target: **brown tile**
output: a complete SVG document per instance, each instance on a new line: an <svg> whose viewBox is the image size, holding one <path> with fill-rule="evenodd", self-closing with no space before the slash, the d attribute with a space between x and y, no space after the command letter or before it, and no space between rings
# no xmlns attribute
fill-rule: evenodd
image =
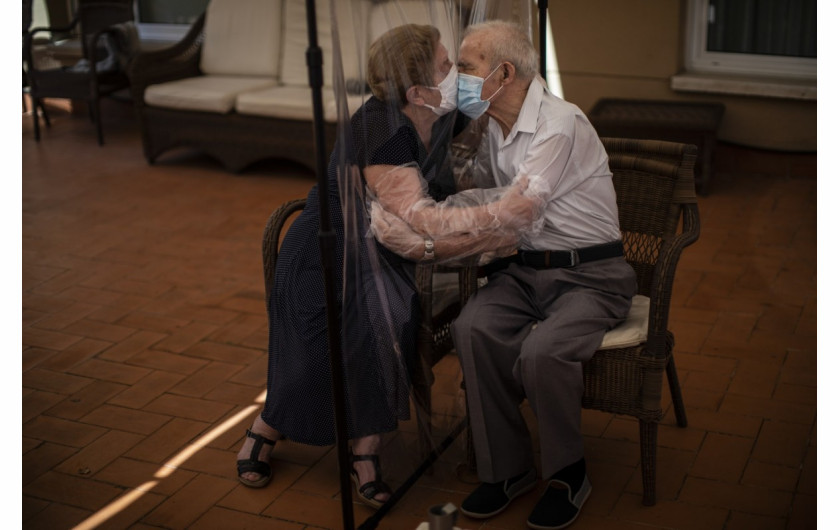
<svg viewBox="0 0 840 530"><path fill-rule="evenodd" d="M243 368L243 365L218 362L211 362L187 378L171 389L171 393L186 396L197 397L201 397L225 382L229 378L234 375Z"/></svg>
<svg viewBox="0 0 840 530"><path fill-rule="evenodd" d="M174 372L182 374L190 374L207 364L207 361L190 357L152 350L145 350L133 356L126 360L127 364Z"/></svg>
<svg viewBox="0 0 840 530"><path fill-rule="evenodd" d="M127 488L135 488L156 493L167 497L176 493L189 482L196 477L196 473L190 471L165 467L124 457L119 457L110 462L95 473L94 478L99 481Z"/></svg>
<svg viewBox="0 0 840 530"><path fill-rule="evenodd" d="M259 391L252 386L241 385L229 382L223 382L212 388L204 397L210 400L241 405L247 405L253 403L262 391Z"/></svg>
<svg viewBox="0 0 840 530"><path fill-rule="evenodd" d="M126 453L127 457L155 463L162 463L171 457L210 426L206 423L179 418L174 418L152 433Z"/></svg>
<svg viewBox="0 0 840 530"><path fill-rule="evenodd" d="M63 350L83 339L82 335L73 334L64 332L53 331L35 328L23 329L23 345L55 350Z"/></svg>
<svg viewBox="0 0 840 530"><path fill-rule="evenodd" d="M110 342L86 338L77 342L55 355L51 357L40 365L42 368L61 372L91 358L112 344Z"/></svg>
<svg viewBox="0 0 840 530"><path fill-rule="evenodd" d="M175 395L167 393L160 396L147 405L144 410L170 416L191 419L204 422L212 422L219 419L231 410L231 404L215 402L207 400Z"/></svg>
<svg viewBox="0 0 840 530"><path fill-rule="evenodd" d="M136 331L134 328L120 325L111 324L104 322L87 319L82 319L67 326L64 330L66 332L99 339L113 343L124 339Z"/></svg>
<svg viewBox="0 0 840 530"><path fill-rule="evenodd" d="M763 399L730 394L725 397L720 410L732 414L750 416L786 422L810 424L816 417L816 410L810 406L787 402L774 399Z"/></svg>
<svg viewBox="0 0 840 530"><path fill-rule="evenodd" d="M105 433L106 429L89 424L65 420L48 416L42 415L23 425L23 435L46 441L50 441L74 447L84 447Z"/></svg>
<svg viewBox="0 0 840 530"><path fill-rule="evenodd" d="M116 530L128 528L135 530L153 530L150 526L136 523L142 520L144 516L162 503L166 497L150 491L140 492L130 490L119 499L119 509L113 510L101 510L92 517L91 523L95 522L97 529L109 529Z"/></svg>
<svg viewBox="0 0 840 530"><path fill-rule="evenodd" d="M781 366L781 359L778 363L774 362L765 362L742 359L739 363L737 370L729 388L729 392L737 394L762 398L770 398L775 390L779 377Z"/></svg>
<svg viewBox="0 0 840 530"><path fill-rule="evenodd" d="M818 521L817 496L813 495L796 494L791 512L788 518L788 528L819 528Z"/></svg>
<svg viewBox="0 0 840 530"><path fill-rule="evenodd" d="M51 471L40 476L22 489L24 494L52 501L57 503L66 504L89 510L98 510L114 499L122 493L122 489L96 481Z"/></svg>
<svg viewBox="0 0 840 530"><path fill-rule="evenodd" d="M267 317L263 315L240 314L231 312L229 313L237 315L236 319L230 321L209 336L210 339L216 342L241 345L242 342L256 332L264 330L267 330ZM267 332L265 337L267 345Z"/></svg>
<svg viewBox="0 0 840 530"><path fill-rule="evenodd" d="M155 399L162 393L167 391L179 382L183 380L184 376L176 373L161 371L153 371L134 384L109 399L108 403L114 405L138 409L144 408L148 404Z"/></svg>
<svg viewBox="0 0 840 530"><path fill-rule="evenodd" d="M228 480L202 475L198 475L175 494L162 503L144 518L144 523L171 528L184 528L196 521L220 499L230 491L237 484L232 480Z"/></svg>
<svg viewBox="0 0 840 530"><path fill-rule="evenodd" d="M55 443L45 442L30 450L24 453L22 459L22 481L24 486L29 483L35 480L55 467L75 453L77 449L64 445L60 445Z"/></svg>
<svg viewBox="0 0 840 530"><path fill-rule="evenodd" d="M658 501L655 506L649 507L642 504L640 496L625 494L619 501L612 514L622 520L635 521L654 526L687 529L694 529L723 528L728 514L728 510L713 506L705 506L683 501Z"/></svg>
<svg viewBox="0 0 840 530"><path fill-rule="evenodd" d="M34 517L39 513L46 509L50 504L48 501L27 496L23 496L22 501L22 505L20 521L25 525Z"/></svg>
<svg viewBox="0 0 840 530"><path fill-rule="evenodd" d="M87 424L98 425L109 428L148 435L155 431L168 421L169 417L164 415L105 404L95 409L79 420Z"/></svg>
<svg viewBox="0 0 840 530"><path fill-rule="evenodd" d="M708 507L717 507L756 514L777 517L785 517L789 510L793 499L793 494L760 487L730 484L701 478L688 477L685 485L680 495L680 501Z"/></svg>
<svg viewBox="0 0 840 530"><path fill-rule="evenodd" d="M721 411L712 411L708 410L691 408L689 407L686 412L688 423L690 427L705 431L738 436L754 438L758 434L761 424L761 419L755 417L728 413Z"/></svg>
<svg viewBox="0 0 840 530"><path fill-rule="evenodd" d="M787 520L783 517L773 517L750 514L735 511L732 512L726 525L727 530L731 529L746 530L753 530L759 528L763 530L784 530L787 526Z"/></svg>
<svg viewBox="0 0 840 530"><path fill-rule="evenodd" d="M784 491L796 491L797 482L801 473L799 469L780 465L762 462L752 459L747 465L741 483L750 486L757 486Z"/></svg>
<svg viewBox="0 0 840 530"><path fill-rule="evenodd" d="M58 331L63 330L69 325L78 321L84 318L101 307L97 305L81 302L76 302L53 313L50 313L38 320L36 327L41 329Z"/></svg>
<svg viewBox="0 0 840 530"><path fill-rule="evenodd" d="M157 332L162 333L167 335L188 324L189 320L185 318L176 318L138 311L134 311L119 321L120 325L141 330Z"/></svg>
<svg viewBox="0 0 840 530"><path fill-rule="evenodd" d="M99 355L101 359L119 362L125 361L133 356L150 348L168 335L152 331L139 330L128 337L111 346Z"/></svg>
<svg viewBox="0 0 840 530"><path fill-rule="evenodd" d="M218 502L219 506L255 514L261 513L285 491L290 487L308 470L307 466L272 459L273 475L271 481L266 487L257 489L248 487L240 484L227 495ZM226 466L227 473L236 477L235 453L228 452L227 456L222 459Z"/></svg>
<svg viewBox="0 0 840 530"><path fill-rule="evenodd" d="M709 433L706 437L694 463L691 472L692 476L732 483L737 483L741 478L747 463L753 443L752 439L728 435Z"/></svg>
<svg viewBox="0 0 840 530"><path fill-rule="evenodd" d="M267 353L263 353L260 357L251 362L242 370L234 376L230 378L230 382L264 388L266 383L266 377L268 361L268 357Z"/></svg>
<svg viewBox="0 0 840 530"><path fill-rule="evenodd" d="M142 436L136 434L118 431L110 431L101 437L63 461L60 465L54 467L55 470L70 475L76 475L80 477L88 477L96 473L141 440Z"/></svg>
<svg viewBox="0 0 840 530"><path fill-rule="evenodd" d="M22 401L22 410L21 414L23 423L24 423L38 416L59 402L66 398L64 395L50 392L46 392L35 390L24 394Z"/></svg>
<svg viewBox="0 0 840 530"><path fill-rule="evenodd" d="M809 446L803 465L796 491L799 493L807 495L817 495L817 455L816 444Z"/></svg>
<svg viewBox="0 0 840 530"><path fill-rule="evenodd" d="M810 425L777 421L765 421L755 443L752 457L757 460L792 467L798 467L803 461L808 444L810 433Z"/></svg>
<svg viewBox="0 0 840 530"><path fill-rule="evenodd" d="M57 354L57 351L53 350L36 347L23 347L21 368L24 373L41 364L53 356Z"/></svg>
<svg viewBox="0 0 840 530"><path fill-rule="evenodd" d="M217 329L217 325L209 323L199 322L191 322L186 325L174 331L166 338L162 340L155 345L155 349L177 353L181 353L192 347L205 338Z"/></svg>
<svg viewBox="0 0 840 530"><path fill-rule="evenodd" d="M74 527L78 524L86 520L93 511L54 502L48 504L44 509L24 519L24 527L29 528L59 528Z"/></svg>
<svg viewBox="0 0 840 530"><path fill-rule="evenodd" d="M255 361L262 356L263 351L209 341L202 341L184 351L184 354L191 356L211 360L239 364L246 364Z"/></svg>
<svg viewBox="0 0 840 530"><path fill-rule="evenodd" d="M48 411L49 415L71 420L77 420L125 389L125 385L103 381L95 381L57 404Z"/></svg>
<svg viewBox="0 0 840 530"><path fill-rule="evenodd" d="M209 510L198 520L190 528L213 530L220 528L250 530L270 529L289 530L300 529L305 528L305 525L280 520L273 518L251 514L244 514L237 511L214 507Z"/></svg>
<svg viewBox="0 0 840 530"><path fill-rule="evenodd" d="M96 359L90 359L67 370L67 372L82 376L120 383L128 385L134 384L149 373L148 369L113 362Z"/></svg>
<svg viewBox="0 0 840 530"><path fill-rule="evenodd" d="M288 521L305 521L310 525L322 528L342 528L341 500L327 497L317 496L292 489L284 491L271 505L263 511L263 515Z"/></svg>

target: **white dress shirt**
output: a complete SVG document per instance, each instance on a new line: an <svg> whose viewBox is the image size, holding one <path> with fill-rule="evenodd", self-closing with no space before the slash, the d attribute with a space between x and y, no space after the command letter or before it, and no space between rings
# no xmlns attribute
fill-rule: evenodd
<svg viewBox="0 0 840 530"><path fill-rule="evenodd" d="M596 131L578 107L555 96L535 77L531 84L517 120L506 139L498 122L491 118L476 162L477 167L491 172L497 186L507 186L518 174L538 175L546 179L551 191L546 209L544 227L537 233L524 236L520 248L528 250L566 250L580 248L620 239L616 197L607 155Z"/></svg>

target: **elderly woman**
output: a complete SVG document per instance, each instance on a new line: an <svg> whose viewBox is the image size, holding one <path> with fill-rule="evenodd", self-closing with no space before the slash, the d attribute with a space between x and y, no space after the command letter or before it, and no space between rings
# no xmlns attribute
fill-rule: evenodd
<svg viewBox="0 0 840 530"><path fill-rule="evenodd" d="M534 201L524 197L521 188L512 188L491 205L466 201L441 207L456 189L447 154L456 114L456 71L435 27L410 24L391 29L370 46L367 81L373 95L350 119L349 135L337 142L330 160L328 175L331 221L337 237L337 294L341 310L342 356L346 382L347 426L351 442L352 475L361 501L378 508L390 497L390 489L381 479L378 453L382 434L395 430L399 420L409 419L409 376L407 369L415 352L418 306L413 273L414 260L465 256L466 248L493 247L514 244L516 236L466 228L467 223L488 227L508 223L512 217L524 219L511 224L526 225L532 221ZM270 452L276 440L283 438L311 445L334 444L334 416L332 406L326 312L318 239L319 221L317 185L310 191L304 210L291 226L280 247L269 313L269 357L266 404L249 429L237 459L239 480L249 487L263 487L271 479ZM366 205L374 211L381 238L397 234L388 244L394 251L371 238Z"/></svg>

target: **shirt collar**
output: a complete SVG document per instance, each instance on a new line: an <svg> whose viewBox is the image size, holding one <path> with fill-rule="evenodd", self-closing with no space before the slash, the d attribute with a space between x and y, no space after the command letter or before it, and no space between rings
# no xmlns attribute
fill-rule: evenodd
<svg viewBox="0 0 840 530"><path fill-rule="evenodd" d="M517 120L512 129L510 137L512 137L519 132L532 133L536 132L543 92L544 88L538 76L535 76L531 82Z"/></svg>

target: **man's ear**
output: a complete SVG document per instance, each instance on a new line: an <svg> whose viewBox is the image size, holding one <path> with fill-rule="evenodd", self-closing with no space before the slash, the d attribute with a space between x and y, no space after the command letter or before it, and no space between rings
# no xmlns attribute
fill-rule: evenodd
<svg viewBox="0 0 840 530"><path fill-rule="evenodd" d="M516 68L512 63L508 62L504 62L501 67L502 73L502 83L505 84L513 81L515 77L515 72Z"/></svg>

